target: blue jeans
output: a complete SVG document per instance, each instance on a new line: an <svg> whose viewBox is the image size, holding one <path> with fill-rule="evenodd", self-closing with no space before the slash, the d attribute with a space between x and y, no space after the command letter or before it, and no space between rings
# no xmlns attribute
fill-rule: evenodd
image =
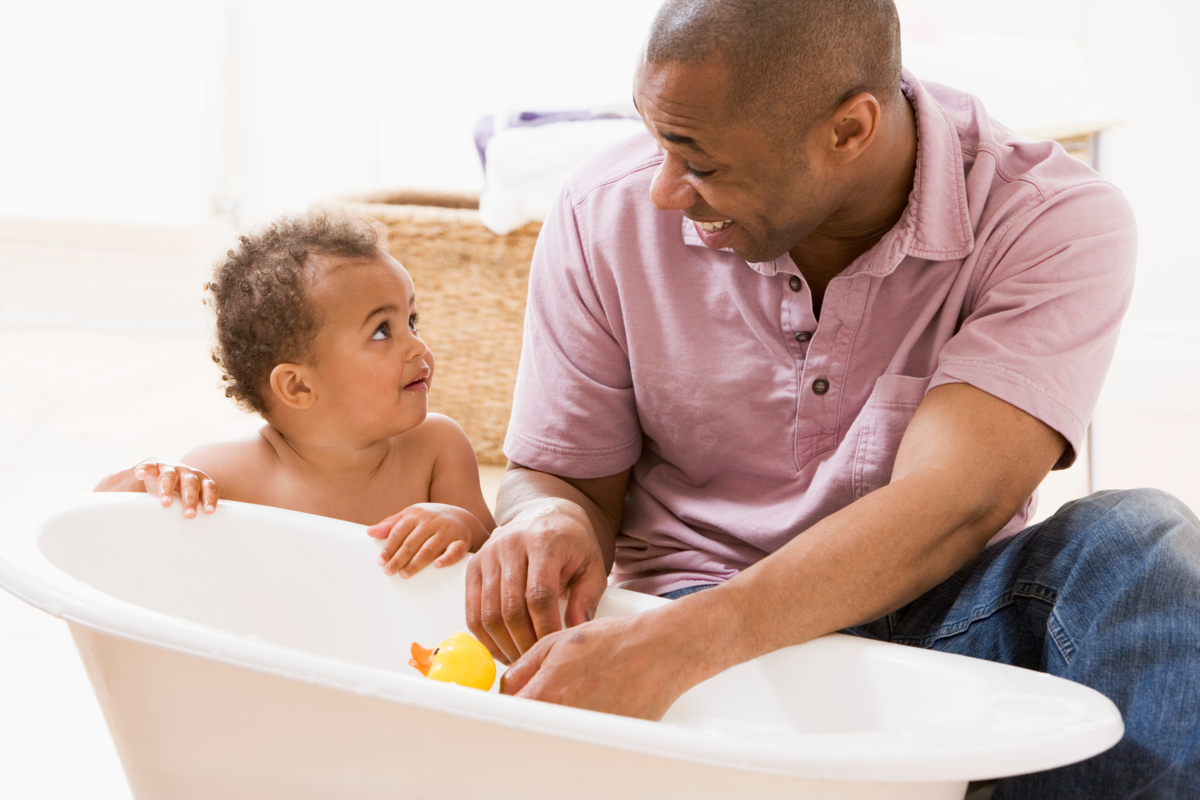
<svg viewBox="0 0 1200 800"><path fill-rule="evenodd" d="M993 800L1069 800L1073 798L1200 798L1200 522L1179 500L1156 490L1101 492L1065 505L1052 517L984 550L977 560L913 602L886 617L846 631L859 636L987 659L1053 674L1092 687L1109 697L1121 710L1126 734L1114 748L1086 761L1053 770L1000 780L994 789Z"/></svg>

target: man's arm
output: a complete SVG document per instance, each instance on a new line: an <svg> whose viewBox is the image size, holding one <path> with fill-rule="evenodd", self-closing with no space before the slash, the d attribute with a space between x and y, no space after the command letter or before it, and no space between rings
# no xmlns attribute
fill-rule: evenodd
<svg viewBox="0 0 1200 800"><path fill-rule="evenodd" d="M566 622L570 627L591 619L606 585L615 550L615 538L621 524L629 470L603 478L586 480L561 478L510 463L500 485L496 515L499 523L488 542L469 563L466 582L466 612L469 629L497 656L512 662L544 636L560 629L559 597L567 593Z"/></svg>
<svg viewBox="0 0 1200 800"><path fill-rule="evenodd" d="M634 617L606 619L543 639L508 670L504 690L512 694L644 718L660 718L683 691L731 666L772 651L877 618L908 603L977 557L989 539L1011 519L1063 452L1066 440L1045 424L1013 406L967 384L949 384L929 391L905 433L889 484L824 519L772 555L722 585Z"/></svg>

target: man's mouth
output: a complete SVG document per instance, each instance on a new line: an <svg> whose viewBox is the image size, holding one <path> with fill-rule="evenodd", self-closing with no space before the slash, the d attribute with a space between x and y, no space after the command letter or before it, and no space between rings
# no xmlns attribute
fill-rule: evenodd
<svg viewBox="0 0 1200 800"><path fill-rule="evenodd" d="M704 231L713 232L720 230L733 223L733 219L727 219L713 222L709 222L694 220L695 224L702 228Z"/></svg>

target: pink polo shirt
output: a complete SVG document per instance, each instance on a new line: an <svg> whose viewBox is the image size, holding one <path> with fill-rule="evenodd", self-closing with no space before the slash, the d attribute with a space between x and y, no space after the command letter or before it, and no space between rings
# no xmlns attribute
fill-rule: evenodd
<svg viewBox="0 0 1200 800"><path fill-rule="evenodd" d="M966 382L1022 409L1060 432L1072 446L1057 467L1070 466L1081 443L1110 361L1132 285L1136 238L1132 214L1122 194L1052 142L1027 140L990 119L978 99L943 86L922 85L906 73L905 90L917 111L918 153L914 187L905 213L889 234L829 283L817 321L806 282L789 256L751 265L732 252L707 249L679 211L658 211L649 199L650 182L662 158L648 133L627 141L577 170L543 228L533 259L524 341L505 454L519 464L566 477L595 478L633 468L612 582L655 595L701 582L720 582L777 550L820 520L888 482L902 434L926 391L941 384ZM1022 529L1033 512L1033 497L998 536Z"/></svg>

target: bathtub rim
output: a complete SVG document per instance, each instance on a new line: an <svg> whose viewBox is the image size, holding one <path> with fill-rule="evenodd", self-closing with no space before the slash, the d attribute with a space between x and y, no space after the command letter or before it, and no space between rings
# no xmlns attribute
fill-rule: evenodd
<svg viewBox="0 0 1200 800"><path fill-rule="evenodd" d="M648 721L481 692L317 654L181 619L108 595L58 569L40 549L41 529L52 520L81 511L133 507L183 515L180 504L163 510L154 499L139 493L91 493L33 499L0 511L0 586L24 601L63 620L109 635L257 672L475 720L627 751L745 771L809 779L864 782L917 782L978 780L1037 771L1071 763L1105 751L1120 739L1124 728L1115 705L1097 691L1052 676L974 659L965 659L980 672L1057 690L1039 693L1068 697L1089 707L1085 720L1060 727L1053 735L1036 735L1006 743L967 728L917 727L911 731L769 734L734 739L726 733ZM365 526L281 509L221 500L227 512L252 519L265 514L279 522L359 532ZM864 648L884 648L917 662L964 657L833 634L829 635ZM605 596L611 604L644 610L668 601L610 587Z"/></svg>

